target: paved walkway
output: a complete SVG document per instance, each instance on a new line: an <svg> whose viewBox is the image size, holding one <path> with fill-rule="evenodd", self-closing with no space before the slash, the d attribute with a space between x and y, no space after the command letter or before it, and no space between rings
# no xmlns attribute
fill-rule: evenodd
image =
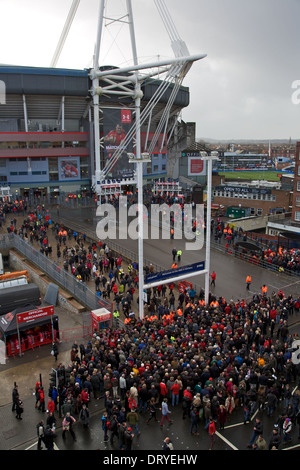
<svg viewBox="0 0 300 470"><path fill-rule="evenodd" d="M32 351L27 351L23 357L10 358L5 366L0 365L1 400L0 405L0 419L1 425L0 436L0 450L23 448L30 447L35 441L35 427L40 417L40 413L34 408L35 399L33 394L35 384L41 375L44 386L47 392L51 369L56 366L54 359L50 354L51 345L47 345ZM220 434L217 444L218 449L244 449L253 429L241 427L241 421L237 415L237 420L231 423L231 429ZM186 442L178 442L179 448L202 449L207 449L206 435L202 436L201 444L195 439L191 441L188 437L189 427L187 423L183 424L180 419L180 426L165 432L172 432L175 440L181 436L186 436ZM22 421L17 421L11 410L11 393L14 382L18 383L21 398L24 402L24 413ZM78 324L82 319L81 314L75 316L64 311L60 315L60 327L74 323ZM64 343L59 346L60 353L58 360L64 364L68 364L70 360L70 353L71 345ZM92 413L96 416L100 413L103 407L103 400L96 401L92 400L90 406ZM49 237L54 248L51 259L62 265L62 260L56 258L56 239L50 230ZM149 434L155 436L155 446L159 446L163 436L157 432L153 434L152 426ZM99 423L96 421L94 433L99 432ZM25 216L18 216L17 228ZM96 447L101 442L100 438L93 443ZM90 286L94 289L94 282L90 280ZM62 449L61 443L58 439L58 447ZM39 250L39 244L35 243L35 248ZM6 233L4 226L0 233ZM272 422L267 426L271 429ZM73 448L80 449L80 445ZM72 448L72 443L67 444ZM88 445L84 437L83 441Z"/></svg>

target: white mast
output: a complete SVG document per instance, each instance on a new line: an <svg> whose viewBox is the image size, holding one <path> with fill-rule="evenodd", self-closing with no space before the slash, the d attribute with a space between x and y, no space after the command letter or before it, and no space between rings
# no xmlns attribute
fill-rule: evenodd
<svg viewBox="0 0 300 470"><path fill-rule="evenodd" d="M63 29L57 46L51 62L50 67L56 67L58 61L62 50L63 48L68 34L74 18L80 2L80 0L73 0L70 10L68 15Z"/></svg>

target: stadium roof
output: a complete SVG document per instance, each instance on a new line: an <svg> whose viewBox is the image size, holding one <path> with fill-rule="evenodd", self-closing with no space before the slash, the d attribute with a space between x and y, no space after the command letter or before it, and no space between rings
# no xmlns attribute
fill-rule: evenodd
<svg viewBox="0 0 300 470"><path fill-rule="evenodd" d="M0 105L0 118L24 119L23 95L26 97L28 119L60 119L62 96L64 98L65 119L78 119L87 117L89 106L92 100L90 92L92 85L89 75L89 69L80 70L72 69L37 67L10 65L0 65L0 79L5 83L6 93L6 104ZM189 104L189 88L181 87L176 97L169 116L174 115ZM112 99L101 95L100 102L102 106L122 106L134 108L134 101L130 98L120 96ZM142 84L143 97L142 106L151 98L160 84L160 80L148 79ZM156 107L152 115L152 123L158 122L167 102L172 89L171 84Z"/></svg>

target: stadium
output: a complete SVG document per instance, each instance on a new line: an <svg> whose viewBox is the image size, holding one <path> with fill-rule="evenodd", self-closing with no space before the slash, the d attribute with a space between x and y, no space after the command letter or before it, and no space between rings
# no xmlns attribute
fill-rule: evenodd
<svg viewBox="0 0 300 470"><path fill-rule="evenodd" d="M5 103L0 104L0 178L1 186L9 186L13 197L17 198L30 197L46 197L50 202L62 195L76 194L81 196L90 195L92 190L92 181L95 169L94 108L92 92L93 83L90 77L90 70L72 70L60 68L49 68L1 65L0 70L0 80L5 86ZM181 110L189 105L189 89L181 85L170 108L166 125L161 131L151 153L153 157L149 163L145 163L143 169L144 179L165 178L167 174L167 140ZM101 160L104 165L106 145L102 145L106 132L115 127L120 122L126 130L134 120L135 111L133 99L120 91L111 98L107 94L100 97L99 106L100 110L99 127ZM175 86L169 85L151 111L151 115L141 127L141 150L146 149L151 142ZM126 159L121 172L110 171L103 186L108 190L120 190L120 181L132 183L134 179L134 169ZM141 113L162 84L160 80L149 78L142 85ZM99 80L100 87L105 87L104 82ZM114 66L106 68L116 70Z"/></svg>

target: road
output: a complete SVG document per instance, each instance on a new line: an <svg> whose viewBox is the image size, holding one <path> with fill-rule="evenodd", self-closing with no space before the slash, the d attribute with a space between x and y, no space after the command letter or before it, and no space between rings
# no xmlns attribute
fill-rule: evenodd
<svg viewBox="0 0 300 470"><path fill-rule="evenodd" d="M208 433L204 428L204 420L200 421L198 429L199 435L191 435L190 430L190 419L182 419L181 404L171 409L171 417L173 424L164 424L161 429L158 423L152 422L148 425L146 424L147 414L139 414L139 426L140 436L134 436L132 451L151 454L151 451L157 452L161 451L165 437L170 437L176 451L187 452L197 455L201 451L208 450L210 445ZM268 417L265 411L261 413L256 410L250 422L245 425L243 421L243 411L241 407L234 411L230 420L226 423L224 431L219 430L218 425L213 449L219 451L230 450L234 451L247 449L252 433L256 416L263 422L263 436L268 444L272 433L273 427L276 422L283 405L281 401L272 419ZM77 421L73 428L77 439L75 443L71 435L67 435L66 440L62 438L61 428L57 430L57 436L55 440L55 450L78 450L93 451L98 450L116 453L118 446L116 437L113 445L103 440L103 432L101 428L101 418L102 414L99 410L92 415L88 431ZM281 445L282 450L300 449L300 443L298 439L298 426L295 426L292 432L292 441L287 445ZM15 448L19 450L36 450L37 439L33 439ZM32 412L40 416L39 412L33 409ZM162 417L158 413L158 418Z"/></svg>
<svg viewBox="0 0 300 470"><path fill-rule="evenodd" d="M217 296L222 295L227 299L245 298L260 290L261 284L266 283L270 290L282 288L285 293L299 294L298 286L299 282L297 278L292 278L285 275L267 271L212 249L212 261L211 266L217 273L216 287L212 289ZM145 422L145 416L141 415L140 420L141 435L133 440L133 454L138 455L138 451L149 454L153 451L161 451L164 437L168 436L172 439L175 450L192 452L199 456L200 452L209 448L209 439L202 421L199 427L199 436L191 436L190 431L190 424L188 419L182 420L181 405L172 409L173 424L160 429L158 423L151 423L147 426ZM12 413L10 404L0 407L0 419L2 423L2 449L26 450L36 450L36 432L35 427L42 415L34 407L34 397L26 398L24 417L23 421L17 423ZM57 450L97 450L113 452L117 449L117 445L112 446L108 443L104 443L100 421L104 404L102 399L98 402L90 405L93 410L89 431L84 430L79 422L74 429L78 440L74 442L69 434L64 442L62 438L60 425L58 429L55 441ZM242 408L238 408L233 414L224 431L217 430L214 450L246 450L252 433L254 415L251 423L244 425ZM184 245L185 240L144 240L145 256L161 266L168 268L172 261L171 251L173 242L178 248ZM71 228L77 224L88 232L95 232L95 221L89 219L87 212L79 214L70 212ZM275 422L282 408L281 401L273 418L267 417L266 412L257 414L263 420L265 440L268 442ZM195 253L183 251L182 263L189 264L198 260L204 259L204 250ZM291 444L282 448L299 450L298 427L294 427ZM137 250L137 242L133 240L117 240L127 250ZM252 276L253 283L249 292L245 289L245 279L249 271ZM296 315L289 321L294 324L289 331L299 333L299 323ZM35 368L33 360L31 373L33 377L41 370ZM28 375L28 371L24 366L24 374ZM291 387L297 387L294 382ZM14 367L11 371L13 377ZM61 420L58 418L59 425Z"/></svg>
<svg viewBox="0 0 300 470"><path fill-rule="evenodd" d="M254 293L261 293L261 288L263 284L267 285L269 294L274 290L282 289L286 295L292 295L295 297L299 295L300 278L288 276L283 273L276 272L258 267L246 261L241 260L233 256L228 255L217 249L212 246L211 253L211 267L210 272L215 271L217 276L216 281L216 286L211 288L211 292L218 297L222 296L227 300L246 299L250 299ZM143 241L144 259L163 269L169 269L172 264L172 249L175 247L182 250L183 254L179 266L188 265L196 262L205 260L205 245L199 250L186 250L186 239L152 239L149 237ZM100 220L95 215L95 210L90 208L76 209L70 211L64 211L62 220L71 222L77 226L79 230L84 231L96 239L97 224ZM128 237L125 239L107 240L108 244L112 243L116 244L120 247L120 251L134 253L137 261L138 259L138 241ZM197 292L200 287L204 288L204 275L199 275L187 279L196 286ZM249 273L252 278L252 283L249 292L246 288L246 277ZM163 236L169 236L164 231Z"/></svg>

